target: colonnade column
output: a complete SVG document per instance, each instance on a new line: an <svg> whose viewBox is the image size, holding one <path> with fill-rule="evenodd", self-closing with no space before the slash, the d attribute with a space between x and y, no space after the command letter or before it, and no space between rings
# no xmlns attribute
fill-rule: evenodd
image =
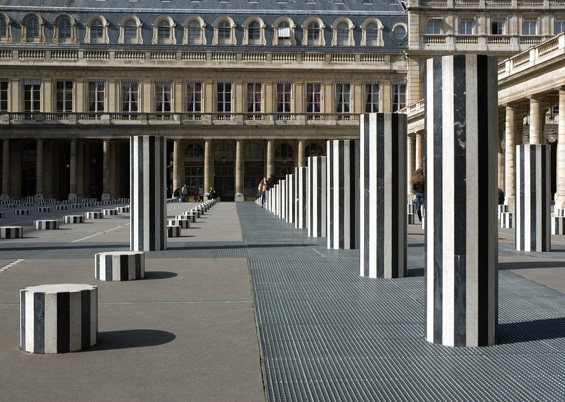
<svg viewBox="0 0 565 402"><path fill-rule="evenodd" d="M297 166L295 167L304 167L306 166L305 159L305 146L304 148L305 141L303 140L298 140L298 151Z"/></svg>
<svg viewBox="0 0 565 402"><path fill-rule="evenodd" d="M559 88L559 109L558 132L557 155L556 183L557 185L555 196L555 210L565 208L565 88Z"/></svg>
<svg viewBox="0 0 565 402"><path fill-rule="evenodd" d="M274 141L272 140L267 140L267 170L266 177L269 178L273 173L274 175Z"/></svg>
<svg viewBox="0 0 565 402"><path fill-rule="evenodd" d="M505 190L504 188L505 195L505 199L504 203L507 207L509 212L515 212L515 134L516 112L513 106L506 105L505 128Z"/></svg>
<svg viewBox="0 0 565 402"><path fill-rule="evenodd" d="M0 199L6 199L10 198L9 192L10 164L9 165L10 157L10 139L2 139L3 150L2 171L2 194L0 195Z"/></svg>
<svg viewBox="0 0 565 402"><path fill-rule="evenodd" d="M39 199L44 199L44 192L43 169L44 171L43 160L44 151L43 148L43 140L38 138L36 145L36 153L37 157L36 162L36 193L35 197Z"/></svg>
<svg viewBox="0 0 565 402"><path fill-rule="evenodd" d="M103 191L101 197L102 201L111 199L110 192L110 144L110 140L104 140L103 143ZM165 189L161 189L162 192Z"/></svg>
<svg viewBox="0 0 565 402"><path fill-rule="evenodd" d="M530 98L529 133L529 143L533 145L544 144L545 142L543 138L543 126L541 109L540 102L540 98L531 96Z"/></svg>
<svg viewBox="0 0 565 402"><path fill-rule="evenodd" d="M183 169L182 163L183 155L181 147L181 140L174 140L173 145L173 187L172 191L173 193L177 188L181 189L184 184Z"/></svg>
<svg viewBox="0 0 565 402"><path fill-rule="evenodd" d="M204 164L204 193L207 194L210 188L213 184L213 167L212 140L205 140Z"/></svg>
<svg viewBox="0 0 565 402"><path fill-rule="evenodd" d="M415 145L416 143L415 150L415 167L414 171L418 169L422 169L426 173L424 169L424 152L425 148L424 139L424 131L416 132ZM411 176L411 172L408 172L408 175Z"/></svg>
<svg viewBox="0 0 565 402"><path fill-rule="evenodd" d="M69 165L70 171L70 192L68 196L68 200L74 200L77 196L77 139L72 139L70 146L70 161Z"/></svg>
<svg viewBox="0 0 565 402"><path fill-rule="evenodd" d="M412 201L414 193L410 184L410 180L415 170L415 158L416 154L415 143L415 133L411 133L407 135L407 176L406 174L407 182L407 199Z"/></svg>
<svg viewBox="0 0 565 402"><path fill-rule="evenodd" d="M236 140L236 145L235 178L235 195L234 199L237 203L237 201L244 201L244 197L243 180L244 176L243 149L243 140Z"/></svg>

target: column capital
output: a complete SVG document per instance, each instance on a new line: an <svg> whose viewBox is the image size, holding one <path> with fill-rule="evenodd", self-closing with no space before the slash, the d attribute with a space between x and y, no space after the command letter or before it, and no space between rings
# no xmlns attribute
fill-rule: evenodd
<svg viewBox="0 0 565 402"><path fill-rule="evenodd" d="M545 95L546 94L535 94L527 96L527 98L530 102L534 101L535 102L540 102L544 99Z"/></svg>
<svg viewBox="0 0 565 402"><path fill-rule="evenodd" d="M561 96L561 94L565 94L565 85L561 85L561 86L556 87L556 89L559 93Z"/></svg>

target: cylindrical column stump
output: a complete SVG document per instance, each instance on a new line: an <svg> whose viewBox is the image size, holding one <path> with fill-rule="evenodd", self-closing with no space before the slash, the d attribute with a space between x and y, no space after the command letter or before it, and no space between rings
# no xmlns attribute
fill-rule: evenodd
<svg viewBox="0 0 565 402"><path fill-rule="evenodd" d="M480 55L457 55L428 59L425 79L426 141L426 240L425 244L426 278L426 340L447 346L462 346L471 347L496 344L498 317L498 247L497 210L497 111L498 90L497 85L497 58Z"/></svg>
<svg viewBox="0 0 565 402"><path fill-rule="evenodd" d="M57 220L35 220L34 222L34 226L35 230L57 230L59 227L59 221Z"/></svg>
<svg viewBox="0 0 565 402"><path fill-rule="evenodd" d="M102 211L104 216L111 216L118 215L118 211L115 209L105 209Z"/></svg>
<svg viewBox="0 0 565 402"><path fill-rule="evenodd" d="M85 219L103 219L103 215L102 211L88 211L90 212L85 212Z"/></svg>
<svg viewBox="0 0 565 402"><path fill-rule="evenodd" d="M79 223L83 223L84 221L84 216L82 215L67 215L65 216L64 217L64 223L71 224Z"/></svg>
<svg viewBox="0 0 565 402"><path fill-rule="evenodd" d="M118 251L114 252L109 252L99 253L95 255L95 278L104 281L126 281L140 279L144 277L145 271L145 253L133 251Z"/></svg>
<svg viewBox="0 0 565 402"><path fill-rule="evenodd" d="M167 226L167 236L170 238L177 237L181 237L181 227L177 225L173 226Z"/></svg>
<svg viewBox="0 0 565 402"><path fill-rule="evenodd" d="M97 286L86 284L50 284L30 287L20 290L20 348L27 352L39 354L52 353L63 353L83 350L96 344L98 328L98 307Z"/></svg>
<svg viewBox="0 0 565 402"><path fill-rule="evenodd" d="M4 226L0 227L0 239L21 238L23 238L23 226Z"/></svg>

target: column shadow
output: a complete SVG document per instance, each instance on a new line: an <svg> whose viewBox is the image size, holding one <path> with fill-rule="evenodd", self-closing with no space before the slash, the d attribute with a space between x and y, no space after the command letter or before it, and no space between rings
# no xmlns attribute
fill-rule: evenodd
<svg viewBox="0 0 565 402"><path fill-rule="evenodd" d="M554 339L561 338L565 338L565 317L545 319L522 322L499 324L498 328L501 344L505 344L527 342Z"/></svg>
<svg viewBox="0 0 565 402"><path fill-rule="evenodd" d="M129 330L98 332L98 341L96 345L86 350L87 351L96 351L146 347L157 346L171 342L177 337L173 334L165 331L146 329L139 329L135 330Z"/></svg>

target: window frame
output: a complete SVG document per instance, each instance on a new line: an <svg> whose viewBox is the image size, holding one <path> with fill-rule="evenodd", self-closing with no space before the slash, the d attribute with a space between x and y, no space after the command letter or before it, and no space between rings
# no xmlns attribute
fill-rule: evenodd
<svg viewBox="0 0 565 402"><path fill-rule="evenodd" d="M86 101L86 105L88 112L95 113L104 113L106 110L106 85L105 81L93 80L87 81ZM100 95L102 92L102 99L100 99ZM102 108L99 107L101 103ZM91 101L91 95L93 99ZM89 105L92 103L92 107Z"/></svg>
<svg viewBox="0 0 565 402"><path fill-rule="evenodd" d="M164 115L162 117L169 115L173 112L173 81L155 81L153 86L154 88L153 95L154 93L154 107L155 113Z"/></svg>
<svg viewBox="0 0 565 402"><path fill-rule="evenodd" d="M322 112L322 82L307 82L305 86L306 88L305 95L306 93L305 106L306 106L305 111L308 115L308 120L316 120L320 119L320 115Z"/></svg>
<svg viewBox="0 0 565 402"><path fill-rule="evenodd" d="M202 82L198 81L187 81L185 86L186 90L185 107L185 111L189 114L199 115L203 112L202 107L202 98L203 94L202 87Z"/></svg>
<svg viewBox="0 0 565 402"><path fill-rule="evenodd" d="M272 46L292 46L296 45L296 40L295 33L296 25L293 20L288 17L280 17L275 20L272 26L273 31L273 35ZM279 30L282 24L288 24L289 35L288 39L284 39L280 40L279 35L280 34Z"/></svg>
<svg viewBox="0 0 565 402"><path fill-rule="evenodd" d="M41 113L41 88L42 84L40 80L31 79L29 80L24 80L22 87L24 95L22 100L23 102L23 109L24 113ZM29 99L27 96L29 93Z"/></svg>
<svg viewBox="0 0 565 402"><path fill-rule="evenodd" d="M219 115L218 116L219 119L231 119L231 113L233 113L233 82L222 82L216 82L216 111ZM220 90L220 85L222 87Z"/></svg>
<svg viewBox="0 0 565 402"><path fill-rule="evenodd" d="M293 95L292 86L293 88L292 82L277 82L275 85L275 106L277 115L279 120L285 120L290 119L290 114L294 112L292 112Z"/></svg>
<svg viewBox="0 0 565 402"><path fill-rule="evenodd" d="M391 110L393 113L406 107L406 98L407 82L396 82L391 84Z"/></svg>
<svg viewBox="0 0 565 402"><path fill-rule="evenodd" d="M381 82L374 82L372 83L365 83L365 91L364 95L365 106L364 104L365 113L376 113L380 112L380 107L381 101L380 103Z"/></svg>
<svg viewBox="0 0 565 402"><path fill-rule="evenodd" d="M152 27L153 35L151 43L157 45L175 45L176 41L175 30L176 24L173 19L169 16L165 15L161 15L155 19L152 23ZM166 29L160 24L167 23L168 27ZM162 37L166 30L168 37Z"/></svg>
<svg viewBox="0 0 565 402"><path fill-rule="evenodd" d="M74 82L71 80L55 80L55 109L57 113L73 113L74 109L73 100Z"/></svg>
<svg viewBox="0 0 565 402"><path fill-rule="evenodd" d="M127 113L130 119L137 119L136 115L140 112L140 86L138 81L134 80L125 80L120 83L121 92L121 96L120 101L122 105L120 112L123 113ZM128 88L127 92L123 91ZM123 107L127 104L127 108ZM127 99L124 98L127 94Z"/></svg>
<svg viewBox="0 0 565 402"><path fill-rule="evenodd" d="M85 23L86 31L84 42L88 44L109 44L108 31L108 23L104 16L96 14L88 18ZM102 39L100 40L93 41L92 30L92 24L97 21L100 21L102 25Z"/></svg>
<svg viewBox="0 0 565 402"><path fill-rule="evenodd" d="M332 46L355 46L354 31L355 26L350 19L345 17L342 17L335 20L331 27L333 34L332 42ZM347 39L345 42L342 37L340 38L343 34L343 25L344 23L347 31Z"/></svg>
<svg viewBox="0 0 565 402"><path fill-rule="evenodd" d="M324 31L326 27L322 20L318 17L311 17L306 19L302 25L303 35L302 46L310 46L312 47L317 46L325 46L325 40ZM317 42L312 42L310 38L310 32L317 30L318 36ZM317 29L311 29L310 26L315 23L319 25Z"/></svg>
<svg viewBox="0 0 565 402"><path fill-rule="evenodd" d="M205 31L206 24L202 18L198 16L188 16L182 24L184 33L182 44L187 45L205 45L207 42L206 38ZM198 26L199 37L197 41L192 42L192 37L191 33L195 32L197 29L191 29L191 24L197 24Z"/></svg>
<svg viewBox="0 0 565 402"><path fill-rule="evenodd" d="M228 16L219 16L213 24L214 34L212 44L215 45L228 46L232 46L237 44L235 30L236 25L232 18ZM229 29L230 35L229 39L223 38L220 41L220 30L224 30Z"/></svg>
<svg viewBox="0 0 565 402"><path fill-rule="evenodd" d="M335 84L335 112L338 116L338 120L349 120L350 118L352 106L351 101L351 83L347 82L339 82Z"/></svg>

